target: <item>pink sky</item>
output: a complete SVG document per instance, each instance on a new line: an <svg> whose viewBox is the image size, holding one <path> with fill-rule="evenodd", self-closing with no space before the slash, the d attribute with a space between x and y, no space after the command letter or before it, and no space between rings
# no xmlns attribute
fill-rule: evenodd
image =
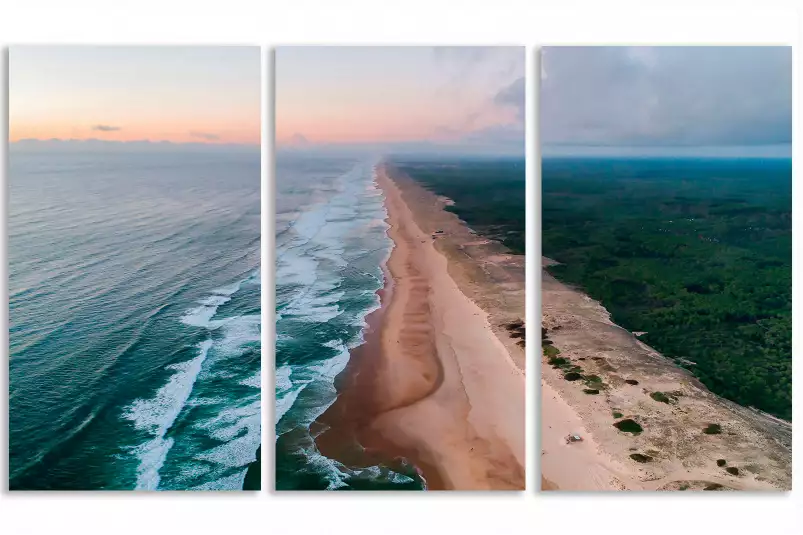
<svg viewBox="0 0 803 535"><path fill-rule="evenodd" d="M460 143L469 138L480 138L519 131L523 146L524 68L524 49L520 47L280 47L276 53L276 141L280 145L398 142Z"/></svg>
<svg viewBox="0 0 803 535"><path fill-rule="evenodd" d="M117 141L141 140L181 142L260 144L260 47L156 47L22 46L10 48L10 94L9 109L11 142L23 139L99 139Z"/></svg>

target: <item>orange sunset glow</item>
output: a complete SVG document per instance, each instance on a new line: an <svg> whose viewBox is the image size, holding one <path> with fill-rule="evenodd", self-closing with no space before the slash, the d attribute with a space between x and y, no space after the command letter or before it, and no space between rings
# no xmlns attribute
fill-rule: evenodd
<svg viewBox="0 0 803 535"><path fill-rule="evenodd" d="M523 142L524 92L524 54L520 47L280 47L276 52L276 76L275 139L278 147L386 143L464 144L470 142L492 146Z"/></svg>
<svg viewBox="0 0 803 535"><path fill-rule="evenodd" d="M27 47L12 47L10 54L9 138L12 143L24 139L96 139L121 142L146 140L154 142L232 144L258 145L260 141L260 51L258 47Z"/></svg>

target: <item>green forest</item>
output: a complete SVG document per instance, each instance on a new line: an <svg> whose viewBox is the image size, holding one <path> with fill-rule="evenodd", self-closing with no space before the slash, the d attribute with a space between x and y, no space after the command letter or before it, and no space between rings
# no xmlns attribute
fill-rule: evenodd
<svg viewBox="0 0 803 535"><path fill-rule="evenodd" d="M451 198L456 204L445 208L454 213L472 229L482 235L501 242L515 253L525 254L525 164L523 158L490 158L468 157L447 159L407 158L393 158L393 165L434 193Z"/></svg>
<svg viewBox="0 0 803 535"><path fill-rule="evenodd" d="M542 170L542 254L561 263L548 269L560 280L578 287L607 307L616 323L632 331L646 331L640 339L693 372L710 390L744 406L751 406L790 421L792 416L791 284L792 280L791 160L660 159L555 159L544 159Z"/></svg>

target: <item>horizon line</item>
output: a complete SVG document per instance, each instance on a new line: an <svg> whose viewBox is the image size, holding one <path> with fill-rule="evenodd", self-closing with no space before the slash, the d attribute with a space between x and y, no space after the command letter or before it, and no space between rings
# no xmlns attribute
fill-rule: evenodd
<svg viewBox="0 0 803 535"><path fill-rule="evenodd" d="M22 138L14 140L9 140L9 144L26 143L34 142L41 143L53 142L66 143L81 143L90 142L116 144L138 143L157 144L188 145L199 145L222 146L232 145L235 146L261 146L261 142L250 143L217 141L210 140L206 141L183 141L140 139L124 140L109 140L97 138Z"/></svg>

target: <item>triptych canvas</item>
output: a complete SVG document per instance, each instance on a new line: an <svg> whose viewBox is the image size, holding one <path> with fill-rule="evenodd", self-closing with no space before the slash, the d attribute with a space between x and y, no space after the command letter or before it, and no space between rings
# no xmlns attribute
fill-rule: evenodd
<svg viewBox="0 0 803 535"><path fill-rule="evenodd" d="M270 51L248 46L16 46L9 49L8 289L9 293L9 490L523 490L566 491L784 491L792 489L792 382L792 49L784 46L557 46L536 50L538 80L527 81L527 49L517 46L286 46ZM264 54L270 55L269 88L261 84ZM263 136L263 113L269 120L271 146ZM535 426L537 441L527 440L527 425Z"/></svg>

